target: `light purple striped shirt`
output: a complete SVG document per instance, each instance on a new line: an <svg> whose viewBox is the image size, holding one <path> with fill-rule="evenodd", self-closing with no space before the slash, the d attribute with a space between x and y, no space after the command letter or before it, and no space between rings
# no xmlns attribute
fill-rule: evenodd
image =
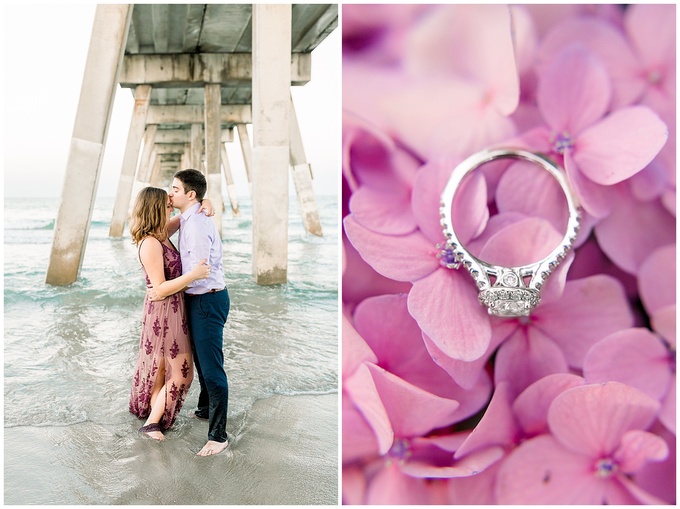
<svg viewBox="0 0 680 509"><path fill-rule="evenodd" d="M200 206L199 202L180 215L179 246L183 274L190 272L201 260L206 259L211 267L210 276L205 279L196 280L188 285L186 293L194 295L202 294L213 289L221 291L225 286L222 263L222 242L215 224L212 219L202 213L196 213Z"/></svg>

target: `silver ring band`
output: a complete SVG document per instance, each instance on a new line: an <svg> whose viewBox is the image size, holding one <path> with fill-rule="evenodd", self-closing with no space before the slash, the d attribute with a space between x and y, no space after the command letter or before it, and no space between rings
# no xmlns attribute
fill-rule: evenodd
<svg viewBox="0 0 680 509"><path fill-rule="evenodd" d="M480 151L461 162L453 171L441 196L441 223L446 241L441 256L446 258L446 267L456 269L463 265L475 280L480 292L478 300L488 308L489 314L504 317L528 316L540 301L540 291L547 278L566 256L575 241L580 223L580 213L577 199L573 194L563 171L552 161L543 155L520 149L499 148ZM569 214L566 232L558 246L544 259L536 263L515 267L504 267L487 263L472 255L462 244L453 227L452 210L454 196L465 176L485 163L504 158L520 159L537 164L552 175L558 181L566 198ZM530 279L528 284L524 281L528 276ZM495 278L493 285L490 276Z"/></svg>

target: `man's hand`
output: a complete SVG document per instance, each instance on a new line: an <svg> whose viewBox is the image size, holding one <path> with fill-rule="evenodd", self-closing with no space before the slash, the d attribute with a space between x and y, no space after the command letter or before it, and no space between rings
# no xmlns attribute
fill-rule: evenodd
<svg viewBox="0 0 680 509"><path fill-rule="evenodd" d="M153 286L154 285L147 285L147 295L150 301L154 302L163 300L165 298L159 296Z"/></svg>

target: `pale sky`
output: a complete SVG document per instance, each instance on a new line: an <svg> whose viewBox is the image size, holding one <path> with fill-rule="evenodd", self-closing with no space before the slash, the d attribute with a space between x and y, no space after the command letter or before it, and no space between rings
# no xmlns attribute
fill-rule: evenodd
<svg viewBox="0 0 680 509"><path fill-rule="evenodd" d="M44 4L7 4L3 6L3 65L4 197L58 197L61 193L96 5L87 3L66 5ZM291 87L307 159L313 168L315 194L339 194L341 122L341 44L340 29L336 28L312 53L312 80L303 87ZM115 196L134 102L131 90L118 87L107 139L97 196ZM227 145L232 174L240 196L247 196L247 181L238 139L235 133L235 143ZM226 196L225 182L222 193Z"/></svg>

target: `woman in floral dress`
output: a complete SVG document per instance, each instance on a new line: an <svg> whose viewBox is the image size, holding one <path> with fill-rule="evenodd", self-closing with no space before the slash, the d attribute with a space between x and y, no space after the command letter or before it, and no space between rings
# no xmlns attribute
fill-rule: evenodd
<svg viewBox="0 0 680 509"><path fill-rule="evenodd" d="M139 431L157 440L164 440L163 432L172 425L181 408L193 378L193 364L190 341L186 319L183 289L191 282L209 276L210 269L205 260L189 273L182 275L180 255L168 238L178 227L176 220L170 223L170 233L168 227L173 207L165 190L148 186L139 192L130 221L131 236L138 248L139 258L148 284L152 284L158 294L168 297L153 303L145 296L142 330L138 359L133 380L129 406L130 412L147 420Z"/></svg>

